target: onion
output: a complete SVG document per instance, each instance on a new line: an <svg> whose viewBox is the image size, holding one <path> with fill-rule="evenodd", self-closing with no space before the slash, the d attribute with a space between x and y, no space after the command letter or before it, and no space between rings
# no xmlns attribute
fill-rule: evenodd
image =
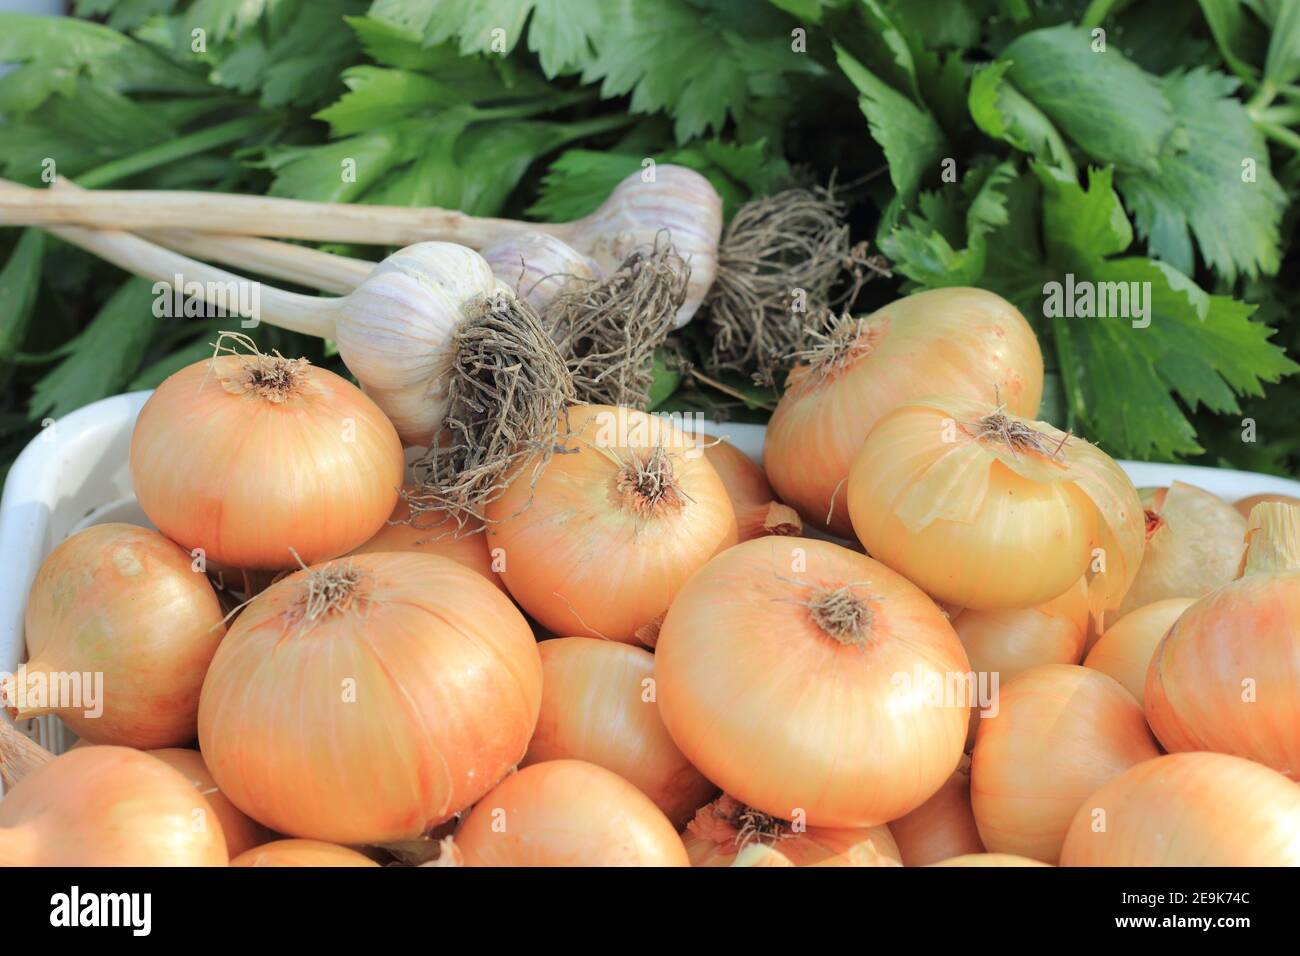
<svg viewBox="0 0 1300 956"><path fill-rule="evenodd" d="M981 721L972 760L971 802L979 832L987 850L1056 863L1072 817L1090 793L1131 766L1159 755L1137 703L1118 683L1106 675L1074 665L1044 665L1030 669L1001 688L998 713Z"/></svg>
<svg viewBox="0 0 1300 956"><path fill-rule="evenodd" d="M1176 481L1168 488L1144 489L1141 494L1146 516L1146 543L1137 575L1113 617L1117 617L1157 601L1178 597L1199 597L1236 578L1240 566L1246 523L1233 507L1210 492Z"/></svg>
<svg viewBox="0 0 1300 956"><path fill-rule="evenodd" d="M1070 826L1060 858L1063 866L1192 866L1201 867L1300 866L1300 788L1279 773L1245 759L1216 753L1183 753L1164 756L1137 765L1102 786L1082 803Z"/></svg>
<svg viewBox="0 0 1300 956"><path fill-rule="evenodd" d="M199 740L210 771L225 795L245 813L283 834L344 844L383 843L417 838L483 796L523 755L537 719L541 693L541 666L530 628L514 606L481 576L445 558L409 553L355 555L291 575L260 594L242 611L214 658L204 684L199 715Z"/></svg>
<svg viewBox="0 0 1300 956"><path fill-rule="evenodd" d="M971 288L946 288L921 292L898 300L863 319L844 322L789 377L785 391L768 425L764 453L766 474L782 500L795 507L807 523L847 538L853 533L842 488L856 454L875 422L896 405L934 392L938 383L946 394L991 402L1004 401L1012 415L1036 415L1042 391L1042 357L1036 338L1022 315L1009 303L993 293Z"/></svg>
<svg viewBox="0 0 1300 956"><path fill-rule="evenodd" d="M249 817L232 804L218 788L201 755L197 750L178 748L165 748L149 751L150 755L162 761L185 776L196 789L204 796L220 822L228 851L232 858L271 840L271 832Z"/></svg>
<svg viewBox="0 0 1300 956"><path fill-rule="evenodd" d="M716 553L736 541L736 519L721 479L690 438L665 420L629 409L595 405L570 408L564 452L553 455L538 475L525 465L506 491L487 508L489 545L504 554L503 580L512 595L528 613L554 634L585 634L626 643L636 640L638 630L655 625L688 577Z"/></svg>
<svg viewBox="0 0 1300 956"><path fill-rule="evenodd" d="M558 760L532 765L508 777L476 804L455 834L465 867L639 866L689 866L686 850L671 823L654 804L631 784L608 770L578 760Z"/></svg>
<svg viewBox="0 0 1300 956"><path fill-rule="evenodd" d="M997 687L1031 667L1043 664L1075 664L1079 662L1089 620L1087 582L1082 576L1070 589L1052 600L1032 608L985 611L964 609L951 616L952 624L966 651L972 669L976 675L989 675L984 682L993 694ZM977 700L972 709L967 745L973 745L983 704ZM995 687L992 675L997 675Z"/></svg>
<svg viewBox="0 0 1300 956"><path fill-rule="evenodd" d="M625 778L651 799L675 826L681 827L718 789L694 769L674 744L662 722L655 701L654 656L634 646L580 637L546 640L539 645L543 671L543 693L538 723L521 766L568 758L594 763Z"/></svg>
<svg viewBox="0 0 1300 956"><path fill-rule="evenodd" d="M1144 691L1147 673L1156 649L1163 637L1188 607L1195 603L1194 598L1171 598L1150 604L1127 613L1111 626L1088 653L1083 666L1105 673L1116 680L1132 694L1141 707L1144 703Z"/></svg>
<svg viewBox="0 0 1300 956"><path fill-rule="evenodd" d="M714 466L726 489L737 518L739 540L743 541L766 535L801 535L803 530L802 521L796 511L778 501L761 468L732 444L702 433L694 433L704 451L705 457Z"/></svg>
<svg viewBox="0 0 1300 956"><path fill-rule="evenodd" d="M779 820L748 807L724 794L697 812L683 839L693 867L719 867L741 865L790 865L800 867L871 867L904 865L888 826L882 825L868 828L836 829L813 827L795 829L789 821ZM785 861L741 862L745 850L757 845L767 847Z"/></svg>
<svg viewBox="0 0 1300 956"><path fill-rule="evenodd" d="M143 406L133 432L129 459L133 482L142 509L160 530L187 550L202 549L208 559L241 568L270 569L295 567L294 551L307 564L342 555L374 535L394 508L404 466L398 434L373 401L344 379L306 362L274 356L228 354L188 366L165 380Z"/></svg>
<svg viewBox="0 0 1300 956"><path fill-rule="evenodd" d="M679 748L702 773L736 799L771 816L817 827L864 828L896 819L921 805L941 787L961 758L969 705L965 684L952 694L952 677L964 677L969 668L961 646L942 612L915 586L869 557L827 542L800 538L766 537L739 544L714 558L684 586L663 622L655 659L660 713Z"/></svg>
<svg viewBox="0 0 1300 956"><path fill-rule="evenodd" d="M435 509L423 510L412 525L410 507L406 499L399 499L387 523L372 537L350 553L355 554L386 552L413 552L445 557L479 574L504 592L505 587L493 566L493 558L480 524L466 524L463 528L451 515ZM406 486L405 491L415 493L415 486Z"/></svg>
<svg viewBox="0 0 1300 956"><path fill-rule="evenodd" d="M1090 571L1089 604L1094 617L1119 605L1137 569L1144 541L1143 509L1135 488L1121 468L1100 450L1047 424L1015 418L994 407L965 400L932 397L902 405L878 421L860 450L847 484L847 500L857 536L868 552L939 600L981 610L1031 607L1061 594ZM1033 569L1033 573L1012 573L1015 568Z"/></svg>
<svg viewBox="0 0 1300 956"><path fill-rule="evenodd" d="M15 720L56 713L77 735L93 742L152 748L185 743L193 739L203 677L224 633L222 608L205 575L194 567L190 555L157 532L128 524L106 524L89 527L64 541L49 554L38 571L27 604L25 623L29 662L0 683L0 695Z"/></svg>
<svg viewBox="0 0 1300 956"><path fill-rule="evenodd" d="M0 866L225 866L229 858L217 814L184 776L145 752L118 746L94 746L73 750L30 772L0 802Z"/></svg>
<svg viewBox="0 0 1300 956"><path fill-rule="evenodd" d="M970 759L964 755L957 768L935 795L910 813L890 823L889 830L900 851L903 864L907 866L923 866L957 856L980 853L984 850L971 808L970 793Z"/></svg>
<svg viewBox="0 0 1300 956"><path fill-rule="evenodd" d="M312 840L286 839L272 842L250 849L231 859L229 866L236 867L379 867L378 863L357 851L335 844Z"/></svg>
<svg viewBox="0 0 1300 956"><path fill-rule="evenodd" d="M1274 493L1267 493L1249 496L1241 499L1234 503L1234 507L1243 517L1248 518L1254 506L1261 503L1278 503L1296 505L1300 505L1300 498L1292 496Z"/></svg>
<svg viewBox="0 0 1300 956"><path fill-rule="evenodd" d="M1157 648L1146 677L1145 696L1146 715L1155 734L1168 751L1209 750L1246 757L1300 781L1300 507L1266 502L1252 510L1243 577L1198 600L1179 617Z"/></svg>
<svg viewBox="0 0 1300 956"><path fill-rule="evenodd" d="M788 868L796 865L773 846L763 843L750 843L732 858L731 867L781 867Z"/></svg>
<svg viewBox="0 0 1300 956"><path fill-rule="evenodd" d="M974 853L954 857L934 863L928 865L936 867L1041 867L1052 865L1035 860L1011 854L989 853Z"/></svg>

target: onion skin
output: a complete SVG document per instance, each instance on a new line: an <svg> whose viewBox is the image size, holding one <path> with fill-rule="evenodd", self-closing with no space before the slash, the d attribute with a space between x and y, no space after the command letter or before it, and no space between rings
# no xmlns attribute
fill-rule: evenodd
<svg viewBox="0 0 1300 956"><path fill-rule="evenodd" d="M744 541L771 534L797 536L802 534L803 525L798 513L778 500L761 468L751 459L729 442L701 433L697 433L706 458L714 466L726 489L737 518L739 540Z"/></svg>
<svg viewBox="0 0 1300 956"><path fill-rule="evenodd" d="M155 531L127 524L95 525L68 538L52 551L40 567L28 598L25 626L29 658L27 687L35 674L65 675L103 674L102 715L89 717L85 689L79 706L36 706L40 701L24 701L18 675L6 676L1 692L12 717L24 719L46 713L56 713L75 734L91 742L151 749L189 742L196 734L199 694L206 670L224 634L223 610L204 573L194 570L190 555Z"/></svg>
<svg viewBox="0 0 1300 956"><path fill-rule="evenodd" d="M234 866L233 858L255 847L265 844L273 838L271 832L242 812L221 793L207 768L202 756L198 751L181 748L162 748L148 753L184 775L205 798L218 818Z"/></svg>
<svg viewBox="0 0 1300 956"><path fill-rule="evenodd" d="M889 829L900 853L902 863L907 866L924 866L959 856L983 853L984 849L971 807L970 796L970 759L963 756L961 763L936 794L912 812L890 823Z"/></svg>
<svg viewBox="0 0 1300 956"><path fill-rule="evenodd" d="M1071 819L1090 793L1131 766L1158 756L1159 751L1136 702L1117 682L1102 673L1071 665L1045 665L1030 669L1001 688L998 715L981 719L972 761L971 802L980 835L988 851L1009 853L1056 864Z"/></svg>
<svg viewBox="0 0 1300 956"><path fill-rule="evenodd" d="M577 759L608 769L629 781L653 801L675 826L682 827L718 790L699 773L680 752L664 726L655 703L654 658L648 651L629 645L579 636L543 641L539 646L543 672L543 692L539 721L520 767L560 759Z"/></svg>
<svg viewBox="0 0 1300 956"><path fill-rule="evenodd" d="M231 859L230 867L335 867L378 868L379 864L355 850L334 844L311 840L287 839L267 843L250 849Z"/></svg>
<svg viewBox="0 0 1300 956"><path fill-rule="evenodd" d="M341 844L387 843L417 838L480 798L522 758L536 722L541 698L541 664L531 630L516 608L481 576L445 558L409 553L357 555L289 576L264 591L240 614L209 668L200 704L199 735L202 752L220 789L241 810L280 833ZM348 601L311 622L302 620L301 603L314 576L350 568L360 578Z"/></svg>
<svg viewBox="0 0 1300 956"><path fill-rule="evenodd" d="M533 488L531 466L525 465L506 491L487 508L489 545L504 555L503 581L516 601L551 633L591 636L628 643L636 642L637 631L661 617L687 578L717 552L736 542L736 519L722 481L691 439L665 420L637 411L607 406L571 407L567 417L571 433L562 439L567 452L553 455ZM625 462L648 460L662 446L681 497L652 504L625 485Z"/></svg>
<svg viewBox="0 0 1300 956"><path fill-rule="evenodd" d="M1099 449L1046 423L1011 417L997 407L949 397L930 397L899 406L879 420L863 444L847 481L846 494L857 538L874 557L910 579L938 601L981 610L1032 607L1064 593L1081 575L1089 574L1089 609L1094 618L1119 604L1138 570L1145 534L1144 513L1136 490L1123 470ZM1033 567L1034 574L1007 573L1016 567Z"/></svg>
<svg viewBox="0 0 1300 956"><path fill-rule="evenodd" d="M996 674L999 686L1032 667L1044 664L1077 664L1080 659L1089 621L1087 581L1081 577L1070 589L1052 600L1032 608L985 611L967 609L950 616L953 626L965 649L973 671L977 674ZM971 721L966 746L973 746L982 707L977 702L972 707ZM991 690L992 677L986 680Z"/></svg>
<svg viewBox="0 0 1300 956"><path fill-rule="evenodd" d="M934 867L979 867L983 868L998 867L1043 867L1052 865L1044 862L1010 854L992 853L974 853L954 857L927 865Z"/></svg>
<svg viewBox="0 0 1300 956"><path fill-rule="evenodd" d="M536 764L510 775L475 805L456 833L455 841L466 867L613 866L690 866L686 850L671 823L646 796L622 778L603 768L577 760L559 760Z"/></svg>
<svg viewBox="0 0 1300 956"><path fill-rule="evenodd" d="M461 531L454 520L443 512L437 511L422 514L417 520L418 527L408 523L410 508L406 500L399 499L387 523L373 536L350 553L357 554L387 552L412 552L445 557L479 574L504 592L506 588L493 567L493 558L481 527L468 526ZM406 486L407 491L413 491L415 486Z"/></svg>
<svg viewBox="0 0 1300 956"><path fill-rule="evenodd" d="M1141 493L1144 507L1155 527L1148 535L1138 572L1123 601L1108 621L1155 602L1176 597L1200 597L1238 577L1247 523L1233 507L1207 491L1176 481L1170 488L1145 489Z"/></svg>
<svg viewBox="0 0 1300 956"><path fill-rule="evenodd" d="M0 802L0 866L226 866L228 855L219 820L211 806L184 776L156 758L137 750L113 746L92 746L70 751L24 777Z"/></svg>
<svg viewBox="0 0 1300 956"><path fill-rule="evenodd" d="M706 807L700 809L682 837L693 867L724 867L742 865L763 865L807 867L886 867L903 865L899 851L888 826L854 829L837 829L810 827L797 832L787 824L782 824L778 833L747 839L731 817L744 806L724 795ZM764 846L785 861L767 860L753 863L741 860L746 850L756 845Z"/></svg>
<svg viewBox="0 0 1300 956"><path fill-rule="evenodd" d="M827 542L802 538L766 537L738 545L717 556L688 582L674 602L661 628L655 661L660 712L675 742L699 771L740 802L779 819L803 819L808 827L864 828L896 819L921 805L940 788L960 760L968 716L968 700L932 699L925 691L929 682L969 672L965 653L942 612L916 587L871 558ZM867 628L844 642L818 624L808 603L841 588L866 608Z"/></svg>
<svg viewBox="0 0 1300 956"><path fill-rule="evenodd" d="M1279 773L1247 760L1218 753L1184 753L1168 755L1137 765L1104 785L1084 801L1071 823L1061 855L1062 866L1197 866L1201 867L1300 866L1300 788Z"/></svg>
<svg viewBox="0 0 1300 956"><path fill-rule="evenodd" d="M371 399L350 383L327 370L308 365L299 368L299 382L284 400L275 402L241 389L249 356L225 355L190 365L165 380L143 406L132 433L129 468L141 508L163 533L187 550L202 549L210 560L243 569L285 569L299 566L292 550L308 565L347 553L375 534L393 510L404 469L401 445L393 426Z"/></svg>
<svg viewBox="0 0 1300 956"><path fill-rule="evenodd" d="M1154 654L1163 637L1186 609L1196 602L1191 598L1170 598L1141 607L1126 614L1111 626L1088 653L1083 665L1107 674L1116 680L1132 694L1140 706L1144 706L1146 676Z"/></svg>
<svg viewBox="0 0 1300 956"><path fill-rule="evenodd" d="M1241 499L1234 503L1234 507L1244 518L1248 518L1255 505L1262 503L1278 503L1294 505L1300 505L1300 498L1276 493L1267 493L1249 496Z"/></svg>
<svg viewBox="0 0 1300 956"><path fill-rule="evenodd" d="M1042 391L1043 372L1041 351L1031 328L1016 308L992 292L970 288L945 288L916 293L889 304L864 319L870 351L820 383L805 365L794 369L767 429L763 467L781 499L795 508L809 525L848 538L853 532L841 487L867 434L880 417L900 403L933 393L938 382L945 393L994 403L1005 402L1010 413L1031 417L1037 413Z"/></svg>

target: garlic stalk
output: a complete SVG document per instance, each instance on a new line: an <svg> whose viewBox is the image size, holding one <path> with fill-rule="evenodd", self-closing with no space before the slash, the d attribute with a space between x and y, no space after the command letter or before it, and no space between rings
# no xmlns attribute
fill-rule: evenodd
<svg viewBox="0 0 1300 956"><path fill-rule="evenodd" d="M63 190L0 192L0 225L50 225L75 224L131 231L178 230L401 246L428 240L452 241L480 249L497 240L524 232L544 232L592 258L601 269L612 273L634 250L652 248L658 235L665 230L690 272L687 298L676 315L679 328L693 316L715 278L722 225L721 199L706 178L684 167L662 164L623 179L596 211L573 222L553 224L471 216L451 210L320 203L277 198L174 191L98 191L75 195Z"/></svg>

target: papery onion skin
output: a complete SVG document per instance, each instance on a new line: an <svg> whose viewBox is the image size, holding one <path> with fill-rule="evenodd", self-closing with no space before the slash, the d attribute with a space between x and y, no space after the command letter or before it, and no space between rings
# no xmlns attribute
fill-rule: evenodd
<svg viewBox="0 0 1300 956"><path fill-rule="evenodd" d="M1248 518L1254 506L1261 503L1278 503L1294 505L1300 505L1300 497L1286 495L1274 493L1264 493L1250 496L1240 499L1234 503L1234 507L1243 517Z"/></svg>
<svg viewBox="0 0 1300 956"><path fill-rule="evenodd" d="M1037 413L1042 391L1043 372L1041 351L1031 328L1016 308L994 293L972 288L933 289L902 298L866 317L864 335L871 349L820 384L805 365L794 370L769 424L764 449L764 467L781 500L797 509L807 524L848 538L853 532L841 487L867 434L881 416L900 403L933 393L939 383L945 393L1006 404L1010 413L1031 417Z"/></svg>
<svg viewBox="0 0 1300 956"><path fill-rule="evenodd" d="M700 771L739 801L782 820L802 816L808 826L855 828L875 826L914 810L938 790L960 760L969 706L963 681L957 700L948 700L942 691L969 672L965 655L944 614L915 586L870 558L831 543L803 538L765 537L741 544L718 555L689 581L672 605L660 631L655 661L660 712L676 744ZM866 608L865 629L841 642L814 619L809 600L829 609L827 595L849 594L857 608Z"/></svg>
<svg viewBox="0 0 1300 956"><path fill-rule="evenodd" d="M1048 424L1011 417L998 408L959 398L923 398L896 408L878 421L859 451L845 489L856 536L872 556L909 578L937 600L980 610L1031 607L1060 595L1085 574L1089 574L1089 606L1094 617L1118 605L1137 571L1144 539L1144 516L1137 492L1123 470L1099 449ZM1033 574L1016 572L1032 566Z"/></svg>
<svg viewBox="0 0 1300 956"><path fill-rule="evenodd" d="M493 566L493 557L480 526L469 525L463 528L443 511L429 511L420 515L415 525L410 524L410 506L406 500L400 498L387 523L373 536L349 553L354 554L407 551L445 557L479 574L495 586L505 591L505 586ZM407 491L414 490L413 486L406 486Z"/></svg>
<svg viewBox="0 0 1300 956"><path fill-rule="evenodd" d="M621 866L690 866L685 848L671 823L653 803L630 783L610 771L582 761L558 760L535 764L507 777L476 804L455 834L455 841L466 867Z"/></svg>
<svg viewBox="0 0 1300 956"><path fill-rule="evenodd" d="M230 867L335 867L371 868L380 867L377 862L352 849L334 844L313 840L287 839L275 841L254 847L231 859Z"/></svg>
<svg viewBox="0 0 1300 956"><path fill-rule="evenodd" d="M1197 866L1201 867L1300 866L1300 788L1277 772L1247 760L1224 754L1202 752L1165 755L1135 766L1098 789L1083 802L1072 821L1061 854L1062 866Z"/></svg>
<svg viewBox="0 0 1300 956"><path fill-rule="evenodd" d="M723 482L736 514L739 540L743 541L771 534L799 536L803 533L802 521L795 510L779 502L762 470L755 462L729 442L696 431L695 436L701 441L706 458L714 467Z"/></svg>
<svg viewBox="0 0 1300 956"><path fill-rule="evenodd" d="M253 848L268 843L272 838L271 832L238 809L220 792L199 751L180 748L164 748L150 751L150 755L162 761L185 776L206 799L219 821L233 865L233 858Z"/></svg>
<svg viewBox="0 0 1300 956"><path fill-rule="evenodd" d="M1157 647L1164 636L1186 609L1196 603L1194 598L1169 598L1131 611L1112 624L1089 652L1083 665L1107 674L1116 680L1132 694L1140 706L1144 705L1146 676Z"/></svg>
<svg viewBox="0 0 1300 956"><path fill-rule="evenodd" d="M1093 791L1128 768L1160 754L1138 706L1129 693L1109 676L1074 665L1044 665L1028 670L1001 688L998 714L981 720L972 759L971 804L986 849L1056 864L1067 829L1078 808Z"/></svg>
<svg viewBox="0 0 1300 956"><path fill-rule="evenodd" d="M24 672L4 678L4 702L16 720L54 712L79 736L91 742L151 749L188 742L195 737L200 691L206 670L224 634L223 610L203 571L195 570L190 555L156 531L126 524L94 525L65 540L48 555L38 571L28 599L25 624L29 661ZM73 673L81 678L82 696L52 708L53 699L35 697L37 675L45 675L51 692ZM102 697L93 708L89 700L97 676L102 674Z"/></svg>
<svg viewBox="0 0 1300 956"><path fill-rule="evenodd" d="M281 402L238 390L249 357L225 355L190 365L165 380L143 406L132 433L129 467L141 508L162 532L188 550L200 549L213 561L245 569L280 569L298 567L294 553L309 565L347 552L375 534L393 510L404 467L400 443L393 426L371 399L350 383L327 370L309 365L297 368L298 382Z"/></svg>
<svg viewBox="0 0 1300 956"><path fill-rule="evenodd" d="M662 616L686 579L718 551L736 542L736 518L722 481L692 439L664 419L629 409L595 405L570 408L566 418L571 432L560 440L566 451L554 455L533 487L531 466L525 464L504 494L487 507L489 546L504 555L503 581L517 602L552 633L582 635L633 643L639 630ZM678 491L653 503L628 484L630 463L647 461L664 455Z"/></svg>
<svg viewBox="0 0 1300 956"><path fill-rule="evenodd" d="M954 857L927 865L934 867L979 867L983 868L998 867L1039 867L1052 866L1050 864L1012 854L990 853L974 853Z"/></svg>
<svg viewBox="0 0 1300 956"><path fill-rule="evenodd" d="M996 673L999 686L1031 667L1043 664L1077 664L1080 659L1089 621L1087 583L1086 578L1080 578L1070 589L1049 601L1032 608L985 611L964 609L950 616L953 626L965 649L973 671L978 675L988 675L984 685L992 691L992 675ZM973 746L982 704L978 701L973 705L967 746Z"/></svg>
<svg viewBox="0 0 1300 956"><path fill-rule="evenodd" d="M1138 572L1121 605L1107 619L1107 623L1138 608L1169 598L1199 597L1237 577L1244 544L1246 522L1233 507L1210 492L1176 481L1170 488L1143 489L1141 494L1151 527Z"/></svg>
<svg viewBox="0 0 1300 956"><path fill-rule="evenodd" d="M970 759L964 755L961 763L935 795L910 813L890 823L889 830L898 848L902 863L907 866L924 866L958 856L982 853L984 849L973 814L970 801Z"/></svg>
<svg viewBox="0 0 1300 956"><path fill-rule="evenodd" d="M681 827L718 789L702 776L679 751L661 720L655 701L654 658L648 651L629 645L578 636L543 641L539 646L543 672L543 696L537 726L520 767L558 759L575 759L602 766L629 781L654 802L675 826Z"/></svg>
<svg viewBox="0 0 1300 956"><path fill-rule="evenodd" d="M411 553L378 553L353 556L289 576L260 594L239 616L213 661L204 686L199 715L199 740L210 771L226 796L248 815L284 834L342 844L385 843L417 838L482 796L522 758L536 722L541 698L541 664L531 630L517 608L481 576L445 558ZM311 622L301 619L301 603L314 576L349 569L359 577L349 601Z"/></svg>
<svg viewBox="0 0 1300 956"><path fill-rule="evenodd" d="M184 776L157 759L136 749L106 745L85 747L66 753L26 775L0 802L0 866L226 866L228 855L220 823L211 806Z"/></svg>
<svg viewBox="0 0 1300 956"><path fill-rule="evenodd" d="M785 820L761 834L746 833L734 814L746 808L726 795L700 809L682 837L693 867L723 867L741 865L787 865L799 867L886 867L903 865L899 850L888 826L852 829L838 829L811 827L796 830ZM784 864L773 861L758 863L741 862L744 851L756 843L763 845L785 860Z"/></svg>

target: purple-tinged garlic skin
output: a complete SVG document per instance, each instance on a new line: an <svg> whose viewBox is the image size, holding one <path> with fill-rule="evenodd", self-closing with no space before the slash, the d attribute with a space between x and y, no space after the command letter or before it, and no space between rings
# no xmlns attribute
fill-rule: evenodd
<svg viewBox="0 0 1300 956"><path fill-rule="evenodd" d="M558 238L541 232L520 232L492 241L481 250L481 255L491 268L495 276L536 311L541 312L565 286L571 277L589 280L604 278L604 272L593 259L579 252Z"/></svg>

